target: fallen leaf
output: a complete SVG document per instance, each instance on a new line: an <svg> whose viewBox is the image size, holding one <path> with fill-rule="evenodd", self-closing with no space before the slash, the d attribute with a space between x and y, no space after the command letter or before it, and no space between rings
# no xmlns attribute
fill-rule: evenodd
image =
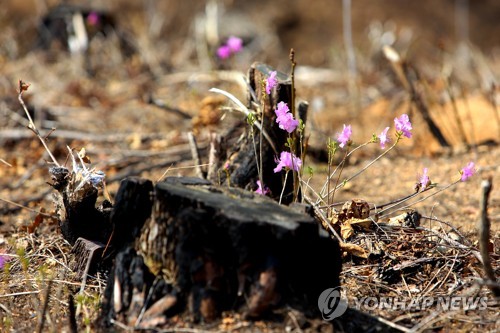
<svg viewBox="0 0 500 333"><path fill-rule="evenodd" d="M365 249L355 244L349 243L341 243L340 246L341 250L346 252L352 255L366 259L367 257L368 259L368 254Z"/></svg>
<svg viewBox="0 0 500 333"><path fill-rule="evenodd" d="M362 228L366 230L366 231L370 231L371 230L372 220L370 219L366 219L352 218L350 219L349 219L345 222L349 222L351 225L352 226L357 226Z"/></svg>
<svg viewBox="0 0 500 333"><path fill-rule="evenodd" d="M346 240L351 237L354 233L354 231L351 225L351 224L346 221L345 223L341 225L341 237L345 240Z"/></svg>

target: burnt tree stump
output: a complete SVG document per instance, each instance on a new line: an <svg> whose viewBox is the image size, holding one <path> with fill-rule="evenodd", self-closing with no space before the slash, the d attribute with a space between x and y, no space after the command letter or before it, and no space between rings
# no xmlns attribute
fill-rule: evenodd
<svg viewBox="0 0 500 333"><path fill-rule="evenodd" d="M113 248L119 250L125 246L133 243L139 236L142 228L146 220L150 218L153 201L153 192L154 190L152 181L146 179L135 177L130 177L121 181L119 189L115 198L115 203L110 218L113 229L113 234L111 240L111 244Z"/></svg>
<svg viewBox="0 0 500 333"><path fill-rule="evenodd" d="M204 180L192 178L169 178L164 182L156 184L151 216L145 223L135 249L127 249L118 255L108 283L101 318L105 323L114 318L132 327L150 327L168 323L168 318L173 314L187 312L194 321L210 322L218 317L224 310L242 310L248 318L259 318L284 305L292 306L310 315L319 315L317 308L317 298L324 289L338 286L341 267L340 251L337 242L326 235L311 216L292 208L280 205L268 198L235 188L216 187Z"/></svg>
<svg viewBox="0 0 500 333"><path fill-rule="evenodd" d="M278 86L269 94L266 93L264 83L274 69L264 63L253 63L249 70L248 77L249 85L255 93L255 101L250 93L247 102L249 108L255 111L259 122L263 123L263 128L272 140L274 147L264 138L262 144L263 183L271 190L271 197L278 199L284 185L285 187L282 203L287 204L291 203L293 198L293 177L289 177L285 185L283 175L272 171L276 165L275 158L279 157L281 152L290 150L287 146L288 133L280 128L276 122L275 108L278 102L286 102L291 109L292 102L292 86L290 77L286 74L277 71ZM229 150L227 160L220 164L220 168L228 165L230 185L242 188L254 188L258 175L258 170L254 144L260 154L260 133L256 127L252 132L247 124L244 133L236 145ZM222 171L220 175L222 184L227 183L226 174ZM260 106L260 113L254 106L257 102ZM294 151L299 152L298 139Z"/></svg>
<svg viewBox="0 0 500 333"><path fill-rule="evenodd" d="M61 167L51 167L52 185L57 191L56 195L61 231L65 238L73 244L80 239L73 253L89 258L78 258L73 267L84 274L95 266L105 267L113 260L101 308L100 325L104 331L114 321L136 328L157 328L168 325L171 317L181 313L193 321L212 322L227 310L242 311L247 318L262 318L285 306L290 306L310 316L320 316L317 304L319 295L326 289L338 286L341 267L340 249L336 240L330 238L306 207L295 204L288 206L280 205L270 198L241 189L254 187L258 176L254 144L259 148L261 136L257 130L252 130L247 126L239 142L220 159L227 157L218 168L229 162L228 180L221 177L222 185L217 187L209 181L196 178L167 178L164 182L154 185L151 181L139 178L127 178L122 181L113 206L107 201L97 208L96 202L102 175L74 162L72 170ZM292 176L284 184L284 173L274 173L275 158L282 151L291 149L286 146L288 134L276 125L275 107L278 101L293 103L290 79L285 74L277 73L279 87L266 96L263 83L272 70L267 65L255 63L249 71L250 86L255 90L256 101L262 102L257 117L271 139L272 145L264 138L262 144L263 183L271 189L273 198L278 198L284 186L283 202L289 204L293 202L294 193ZM214 155L223 146L224 137L213 142ZM308 109L305 103L299 110ZM301 151L297 145L293 151Z"/></svg>
<svg viewBox="0 0 500 333"><path fill-rule="evenodd" d="M63 236L73 246L79 237L102 243L106 243L112 231L112 228L109 217L111 212L111 205L108 201L104 201L100 206L96 205L98 194L98 189L89 182L82 181L80 176L64 167L53 167L49 169L52 180L51 186L58 191L53 194L59 222L59 227Z"/></svg>

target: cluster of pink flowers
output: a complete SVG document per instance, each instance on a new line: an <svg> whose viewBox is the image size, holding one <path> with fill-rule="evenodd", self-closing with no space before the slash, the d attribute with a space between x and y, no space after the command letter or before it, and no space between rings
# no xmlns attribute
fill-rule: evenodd
<svg viewBox="0 0 500 333"><path fill-rule="evenodd" d="M277 117L276 121L281 129L285 130L289 133L292 133L298 126L299 122L293 118L293 116L290 112L288 105L284 102L279 102L276 108L275 113ZM280 160L276 159L278 165L274 170L275 174L285 168L297 171L299 170L302 164L301 160L293 154L289 152L283 151L280 156ZM277 71L271 71L265 82L265 88L266 94L271 94L271 92L278 84L277 75ZM257 181L258 188L255 192L262 195L269 193L269 189L262 185L260 181Z"/></svg>
<svg viewBox="0 0 500 333"><path fill-rule="evenodd" d="M283 102L278 103L275 113L277 117L276 121L281 129L285 130L289 133L293 132L297 127L299 123L289 111L288 105ZM290 170L299 171L302 165L302 160L290 152L282 151L278 160L276 158L277 166L274 170L275 173L280 172L283 168ZM408 138L411 138L412 125L407 114L402 114L401 116L394 119L394 122L398 138L402 135ZM344 124L342 132L337 135L337 141L341 149L350 143L349 142L352 135L352 126ZM424 168L422 173L418 179L418 188L422 191L428 188L432 183L428 174L428 168ZM470 162L460 171L461 177L460 181L466 181L476 173L474 162ZM266 93L270 94L271 90L277 85L276 71L270 73L269 77L266 81ZM386 145L390 141L387 134L390 127L386 127L377 137L380 144L381 149L385 149ZM267 187L263 187L260 181L257 181L258 189L254 192L264 195L270 192Z"/></svg>
<svg viewBox="0 0 500 333"><path fill-rule="evenodd" d="M226 59L230 57L232 55L241 51L243 47L243 43L242 39L234 36L230 36L232 37L229 37L226 43L220 46L217 50L217 56L221 59Z"/></svg>
<svg viewBox="0 0 500 333"><path fill-rule="evenodd" d="M422 174L418 176L418 181L417 188L421 191L422 191L428 188L432 183L429 177L428 172L428 168L424 168ZM475 169L475 165L473 162L469 162L467 165L460 170L461 177L460 181L466 181L475 174L476 170Z"/></svg>
<svg viewBox="0 0 500 333"><path fill-rule="evenodd" d="M394 120L396 131L408 138L411 138L412 134L411 132L412 128L412 125L407 114L402 114L400 117L396 117ZM391 127L386 127L377 137L379 141L381 149L385 149L386 145L390 142L390 140L387 135L388 131Z"/></svg>
<svg viewBox="0 0 500 333"><path fill-rule="evenodd" d="M284 102L279 102L275 111L275 112L277 116L276 121L279 125L279 128L285 130L289 133L291 133L296 129L299 124L299 121L294 119L292 114L289 112L289 108L287 104Z"/></svg>

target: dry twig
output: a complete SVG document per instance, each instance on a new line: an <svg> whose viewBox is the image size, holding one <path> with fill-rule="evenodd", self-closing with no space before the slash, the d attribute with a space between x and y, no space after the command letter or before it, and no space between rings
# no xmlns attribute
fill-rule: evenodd
<svg viewBox="0 0 500 333"><path fill-rule="evenodd" d="M490 230L490 222L487 211L488 207L488 201L490 193L492 189L492 184L491 179L486 179L482 181L481 186L482 190L481 195L481 216L479 226L479 246L486 278L492 282L496 282L495 272L492 266L491 260L488 249L489 248ZM493 285L488 285L488 286L496 297L500 297L500 287Z"/></svg>

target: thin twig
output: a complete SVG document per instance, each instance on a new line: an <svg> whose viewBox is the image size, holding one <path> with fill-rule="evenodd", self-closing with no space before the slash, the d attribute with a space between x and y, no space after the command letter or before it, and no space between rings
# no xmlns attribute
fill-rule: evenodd
<svg viewBox="0 0 500 333"><path fill-rule="evenodd" d="M129 133L114 133L108 134L90 133L78 131L64 130L58 130L51 133L51 137L69 140L89 141L96 142L122 142L132 135ZM19 140L30 138L32 135L23 129L14 128L0 129L0 139ZM165 133L155 132L157 133L139 133L140 139L161 139L165 138ZM43 129L38 131L44 138L52 130L43 130Z"/></svg>
<svg viewBox="0 0 500 333"><path fill-rule="evenodd" d="M295 314L291 311L288 311L288 315L292 321L296 328L295 332L296 331L300 333L303 333L303 330L302 330L300 325Z"/></svg>
<svg viewBox="0 0 500 333"><path fill-rule="evenodd" d="M440 189L435 192L424 197L419 200L418 200L400 208L400 210L402 210L410 207L431 197L441 193L442 192L446 190L452 186L455 185L461 181L459 180L457 181L452 183ZM392 208L392 206L389 206L378 213L380 214ZM392 212L382 215L380 215L379 218L385 217L387 215L391 214Z"/></svg>
<svg viewBox="0 0 500 333"><path fill-rule="evenodd" d="M13 297L25 295L39 294L40 292L40 290L38 290L34 291L21 292L6 294L0 295L0 298Z"/></svg>
<svg viewBox="0 0 500 333"><path fill-rule="evenodd" d="M220 165L222 157L222 142L222 138L220 134L214 133L210 133L210 146L208 155L209 165L207 169L207 179L211 181L215 181L219 165Z"/></svg>
<svg viewBox="0 0 500 333"><path fill-rule="evenodd" d="M432 229L427 228L423 227L417 227L416 230L420 230L425 231L429 233L431 233L443 239L447 242L456 247L460 249L467 250L471 251L474 256L478 259L480 263L482 263L482 259L480 254L479 251L475 250L472 248L456 241L453 239Z"/></svg>
<svg viewBox="0 0 500 333"><path fill-rule="evenodd" d="M287 170L285 174L284 182L281 193L279 199L279 203L281 206L282 199L286 185L287 181L287 177L288 177L289 170ZM293 158L292 159L293 161Z"/></svg>
<svg viewBox="0 0 500 333"><path fill-rule="evenodd" d="M166 111L167 111L179 116L184 119L192 119L192 116L188 113L178 108L173 107L168 105L161 100L160 99L156 99L152 96L149 96L147 100L148 103Z"/></svg>
<svg viewBox="0 0 500 333"><path fill-rule="evenodd" d="M179 167L168 167L165 171L156 181L156 183L157 183L164 179L169 171L185 169L190 169L200 167L209 167L213 165L210 163L206 163L208 164L195 165Z"/></svg>
<svg viewBox="0 0 500 333"><path fill-rule="evenodd" d="M198 177L204 179L205 177L203 171L200 166L202 164L196 140L193 133L192 132L188 132L188 138L191 150L191 154L193 159L195 163L195 170Z"/></svg>
<svg viewBox="0 0 500 333"><path fill-rule="evenodd" d="M355 178L365 171L376 162L379 160L395 147L398 143L401 138L401 135L398 135L396 140L394 144L389 148L378 156L373 160L368 163L362 168L360 170L350 177L344 180L340 186L339 184L336 188L342 186Z"/></svg>
<svg viewBox="0 0 500 333"><path fill-rule="evenodd" d="M53 163L58 167L60 167L59 163L57 161L48 147L45 140L41 135L33 121L22 98L23 91L27 90L29 86L29 85L25 83L21 80L19 80L19 90L18 99L24 110L27 117L29 121L28 127L39 139L42 144L49 155Z"/></svg>
<svg viewBox="0 0 500 333"><path fill-rule="evenodd" d="M12 165L4 160L5 159L0 158L0 162L10 167L12 167Z"/></svg>
<svg viewBox="0 0 500 333"><path fill-rule="evenodd" d="M331 173L329 169L329 174L328 180L323 186L320 192L323 196L324 195L324 191L330 177L331 179L338 170L340 166L341 168L342 163L355 152L365 146L373 142L373 141L370 140L356 147L347 153L347 154L341 162L335 169L333 172L332 171ZM331 194L330 190L328 190L327 193ZM330 163L333 163L333 155L332 158L332 162ZM392 149L392 147L388 149L388 150ZM334 153L335 155L335 150Z"/></svg>
<svg viewBox="0 0 500 333"><path fill-rule="evenodd" d="M459 115L459 112L455 97L453 93L451 83L452 85L450 76L446 76L444 80L445 84L445 89L450 99L454 117L457 124L458 130L459 135L463 145L469 146L465 133L465 129L464 128L463 123Z"/></svg>
<svg viewBox="0 0 500 333"><path fill-rule="evenodd" d="M320 210L316 204L312 202L312 200L308 197L304 195L304 201L312 206L315 214L320 221L327 225L330 231L335 237L339 242L340 244L344 243L342 239L331 225L329 221L324 215L322 211Z"/></svg>
<svg viewBox="0 0 500 333"><path fill-rule="evenodd" d="M490 232L490 221L487 210L489 197L492 189L492 184L491 179L484 179L481 184L482 191L481 192L481 216L480 220L478 234L479 232L479 247L483 263L485 274L489 281L496 282L495 272L492 266L491 260L488 249L489 248ZM490 290L493 292L496 297L500 297L500 287L496 286L489 286Z"/></svg>
<svg viewBox="0 0 500 333"><path fill-rule="evenodd" d="M73 333L77 333L78 331L78 327L76 319L76 309L75 309L73 296L71 292L68 292L68 301L69 319L69 324L70 332Z"/></svg>
<svg viewBox="0 0 500 333"><path fill-rule="evenodd" d="M51 278L48 282L45 294L45 297L42 311L40 317L39 322L39 326L37 332L39 333L43 332L43 328L45 323L47 310L48 310L48 307L50 292L52 284L52 280Z"/></svg>
<svg viewBox="0 0 500 333"><path fill-rule="evenodd" d="M7 199L0 198L0 201L2 201L11 205L13 205L19 208L27 210L48 218L54 218L58 215L45 213L44 212L30 208L26 206L16 203ZM43 197L48 193L46 193L44 192Z"/></svg>

